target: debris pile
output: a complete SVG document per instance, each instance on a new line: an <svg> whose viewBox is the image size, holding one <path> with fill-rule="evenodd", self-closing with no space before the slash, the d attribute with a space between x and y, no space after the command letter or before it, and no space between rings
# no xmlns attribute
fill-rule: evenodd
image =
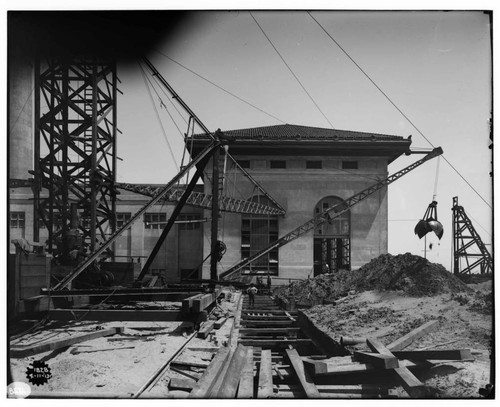
<svg viewBox="0 0 500 407"><path fill-rule="evenodd" d="M374 259L359 269L351 271L342 270L334 274L324 274L311 279L292 283L288 286L277 288L273 294L279 298L294 302L298 306L311 306L328 302L333 302L347 295L354 290L360 292L370 290L396 290L401 291L408 295L417 297L424 296L432 296L447 292L452 293L467 292L471 291L466 284L445 269L442 265L430 262L422 257L408 253L399 255L384 254Z"/></svg>

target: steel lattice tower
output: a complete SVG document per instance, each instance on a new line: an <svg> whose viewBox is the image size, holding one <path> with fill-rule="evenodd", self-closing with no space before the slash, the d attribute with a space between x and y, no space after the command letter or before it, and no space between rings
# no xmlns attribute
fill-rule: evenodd
<svg viewBox="0 0 500 407"><path fill-rule="evenodd" d="M116 137L116 98L117 88L116 65L114 61L100 58L71 58L35 62L35 142L34 163L35 187L35 199L34 238L38 240L40 221L47 227L49 235L48 247L51 252L56 245L59 252L72 249L65 246L66 237L78 228L88 249L92 251L115 230L115 211ZM48 196L42 193L42 186L48 191ZM74 222L77 214L80 222Z"/></svg>
<svg viewBox="0 0 500 407"><path fill-rule="evenodd" d="M462 206L458 205L458 197L454 197L452 210L453 214L454 255L454 269L453 271L455 275L470 274L475 267L480 267L480 274L489 274L493 272L492 258L485 245L479 236ZM466 266L462 269L460 262L462 258L465 260ZM471 252L471 248L476 248L476 252Z"/></svg>

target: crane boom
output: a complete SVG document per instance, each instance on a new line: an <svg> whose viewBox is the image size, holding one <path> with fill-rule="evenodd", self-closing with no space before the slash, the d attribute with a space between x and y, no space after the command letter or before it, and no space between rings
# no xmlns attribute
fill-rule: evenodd
<svg viewBox="0 0 500 407"><path fill-rule="evenodd" d="M367 188L345 200L332 207L327 209L310 220L280 238L267 247L221 273L219 277L226 280L236 280L242 275L242 269L269 252L275 248L279 248L296 239L318 226L323 224L341 215L347 211L352 207L369 196L392 183L427 161L442 154L443 150L438 146L421 159L399 171L385 179L381 180Z"/></svg>

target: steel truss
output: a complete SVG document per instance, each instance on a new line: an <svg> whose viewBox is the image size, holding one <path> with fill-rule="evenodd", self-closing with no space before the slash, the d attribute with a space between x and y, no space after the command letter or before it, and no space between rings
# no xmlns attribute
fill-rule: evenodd
<svg viewBox="0 0 500 407"><path fill-rule="evenodd" d="M453 271L455 275L471 274L472 270L479 267L481 274L491 274L493 271L493 264L492 257L486 247L473 225L462 206L458 205L458 197L454 197L452 210L453 214L454 255L454 267ZM461 270L461 258L465 260L466 266ZM475 247L480 251L473 253L469 250Z"/></svg>
<svg viewBox="0 0 500 407"><path fill-rule="evenodd" d="M244 214L275 215L285 215L284 211L278 208L261 204L255 202L233 198L225 196L219 196L219 210L229 212ZM212 206L213 195L192 191L185 205L206 209L210 209ZM151 197L157 194L161 187L144 185L121 183L116 183L117 187L125 190ZM179 202L184 192L184 188L174 188L166 194L165 199L170 202Z"/></svg>
<svg viewBox="0 0 500 407"><path fill-rule="evenodd" d="M57 59L35 62L35 128L34 187L35 193L34 234L35 240L39 239L40 220L47 227L49 235L48 247L51 252L56 246L59 252L69 251L72 247L61 247L70 229L79 229L87 248L92 251L115 231L115 212L116 134L116 97L117 87L116 64L111 60L81 57L69 60ZM47 188L48 196L41 197L41 187ZM79 223L75 222L75 214L78 213Z"/></svg>

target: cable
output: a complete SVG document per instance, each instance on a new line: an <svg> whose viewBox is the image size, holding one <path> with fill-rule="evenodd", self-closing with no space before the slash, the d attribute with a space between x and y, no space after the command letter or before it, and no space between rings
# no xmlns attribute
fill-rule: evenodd
<svg viewBox="0 0 500 407"><path fill-rule="evenodd" d="M334 129L334 127L330 121L320 108L318 105L306 89L285 60L274 45L254 16L251 11L249 13L268 41L281 59L290 72L294 77L299 84L310 99L329 124L332 129Z"/></svg>
<svg viewBox="0 0 500 407"><path fill-rule="evenodd" d="M242 102L263 113L272 118L286 125L286 122L271 114L254 105L240 97L229 91L225 89L194 71L175 60L155 48L154 50L158 53L188 71L219 89Z"/></svg>
<svg viewBox="0 0 500 407"><path fill-rule="evenodd" d="M162 130L162 133L166 142L172 159L176 166L177 170L179 170L179 166L175 157L164 127L162 122L160 116L153 98L149 87L147 81L144 71L142 71L144 81L152 104L154 108L156 116ZM174 121L174 124L180 132L180 129L178 128L176 123ZM172 118L170 114L168 115ZM166 108L167 112L169 111ZM141 69L142 70L142 66Z"/></svg>
<svg viewBox="0 0 500 407"><path fill-rule="evenodd" d="M430 141L420 130L409 118L391 99L371 78L360 66L347 52L326 30L312 15L308 10L307 12L310 16L325 33L338 47L365 76L380 92L399 113L405 118L426 141L434 148L436 147ZM465 178L444 156L442 156L445 161L462 179L479 197L488 207L492 208L491 206L482 196Z"/></svg>

